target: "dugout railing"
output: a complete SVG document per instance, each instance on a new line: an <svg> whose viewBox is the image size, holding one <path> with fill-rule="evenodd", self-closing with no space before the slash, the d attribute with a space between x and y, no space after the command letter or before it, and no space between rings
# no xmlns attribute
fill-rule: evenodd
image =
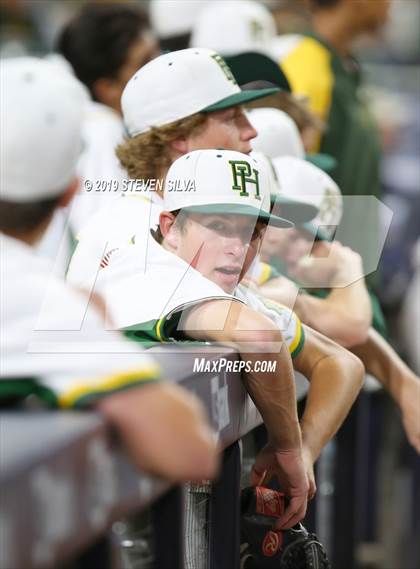
<svg viewBox="0 0 420 569"><path fill-rule="evenodd" d="M153 528L153 567L160 569L233 569L239 566L239 496L241 473L241 454L239 440L261 424L261 419L243 386L239 373L230 372L222 367L219 371L194 371L194 360L204 358L207 362L236 361L239 357L232 349L223 347L198 347L159 346L151 350L164 369L165 375L196 394L205 405L212 426L218 434L223 452L222 470L219 479L205 496L207 523L205 537L190 536L187 544L184 516L187 509L195 506L187 503L188 487L170 487L166 482L138 474L126 458L117 441L98 413L91 412L9 411L0 413L0 569L74 569L125 569L132 566L124 563L124 544L128 541L111 530L138 512L148 510ZM376 476L368 473L375 438L382 422L373 406L376 395L364 391L342 431L342 440L337 439L322 453L317 470L318 497L310 509L304 524L319 533L337 569L359 566L356 558L358 543L377 540L360 523L374 527ZM415 535L420 523L415 505L419 489L418 482L410 493L414 499L411 535ZM191 549L205 541L205 552L199 561L191 560ZM410 558L416 563L420 556L418 548L410 547ZM347 514L337 527L334 522L344 509ZM302 394L306 380L298 380L298 393ZM408 561L406 567L416 567Z"/></svg>
<svg viewBox="0 0 420 569"><path fill-rule="evenodd" d="M6 569L25 569L58 568L74 558L77 568L102 569L121 566L118 556L108 539L112 523L151 505L154 534L154 567L174 569L183 567L184 550L183 535L184 489L170 488L166 482L138 474L129 462L99 414L91 412L25 411L3 411L0 415L0 567ZM170 378L196 394L205 405L213 428L218 433L223 453L223 465L219 481L214 484L210 499L210 567L235 567L239 542L238 514L240 463L238 440L261 423L261 419L242 384L239 373L219 372L194 372L194 358L203 356L207 361L236 360L238 355L230 348L201 346L196 352L156 348L153 352Z"/></svg>

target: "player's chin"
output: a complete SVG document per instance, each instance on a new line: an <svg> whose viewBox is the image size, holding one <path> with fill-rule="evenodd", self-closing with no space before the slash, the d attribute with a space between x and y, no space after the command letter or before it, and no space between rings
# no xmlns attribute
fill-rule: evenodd
<svg viewBox="0 0 420 569"><path fill-rule="evenodd" d="M239 274L229 275L224 274L219 271L215 270L212 279L225 293L229 294L233 294L238 283L239 279Z"/></svg>

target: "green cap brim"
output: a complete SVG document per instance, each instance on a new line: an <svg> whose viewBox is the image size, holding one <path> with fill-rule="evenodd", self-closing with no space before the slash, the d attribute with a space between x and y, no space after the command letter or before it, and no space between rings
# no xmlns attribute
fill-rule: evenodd
<svg viewBox="0 0 420 569"><path fill-rule="evenodd" d="M337 164L337 160L332 156L328 154L318 153L313 154L306 154L305 158L309 162L321 169L325 172L330 172L335 169Z"/></svg>
<svg viewBox="0 0 420 569"><path fill-rule="evenodd" d="M271 197L272 213L275 214L279 214L290 220L295 224L300 225L313 219L317 215L319 210L315 205L306 203L302 201L294 200L278 194L271 194L270 199Z"/></svg>
<svg viewBox="0 0 420 569"><path fill-rule="evenodd" d="M292 90L289 82L279 64L270 57L264 54L256 52L246 52L231 56L223 57L231 70L238 84L242 85L256 81L268 81L279 87L281 91L291 92Z"/></svg>
<svg viewBox="0 0 420 569"><path fill-rule="evenodd" d="M323 231L321 227L315 225L310 223L303 223L298 229L302 231L304 231L308 233L317 240L324 241L331 241L330 237Z"/></svg>
<svg viewBox="0 0 420 569"><path fill-rule="evenodd" d="M248 90L241 91L223 99L203 109L202 108L202 112L209 112L226 109L233 106L244 104L251 101L260 99L265 97L279 92L279 88L269 88L267 89L261 89L246 91Z"/></svg>
<svg viewBox="0 0 420 569"><path fill-rule="evenodd" d="M193 213L208 214L241 215L256 218L256 221L261 221L274 227L289 228L294 227L294 223L288 220L278 216L269 214L269 213L249 205L233 204L226 203L224 204L210 204L186 206L181 210Z"/></svg>

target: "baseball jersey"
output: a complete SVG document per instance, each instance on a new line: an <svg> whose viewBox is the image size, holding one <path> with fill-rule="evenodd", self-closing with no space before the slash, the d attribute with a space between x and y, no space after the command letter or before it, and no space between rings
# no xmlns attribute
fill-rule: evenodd
<svg viewBox="0 0 420 569"><path fill-rule="evenodd" d="M80 189L71 206L70 223L72 230L76 235L98 209L105 205L117 195L122 188L122 180L126 178L126 173L120 164L115 153L116 147L124 140L124 128L122 119L114 110L100 103L90 101L82 125L82 133L83 149L77 165L77 174L80 179Z"/></svg>
<svg viewBox="0 0 420 569"><path fill-rule="evenodd" d="M304 334L300 321L292 311L276 303L263 299L240 285L236 289L234 295L227 294L217 285L203 276L187 263L172 253L166 250L152 238L148 245L149 250L146 255L144 241L137 242L137 236L134 244L111 255L109 265L101 271L98 280L97 290L104 297L110 317L116 327L125 330L126 335L135 340L148 344L152 342L168 342L187 339L182 330L182 314L185 309L209 300L225 299L243 303L271 319L282 332L293 358L299 353L304 344Z"/></svg>
<svg viewBox="0 0 420 569"><path fill-rule="evenodd" d="M226 293L217 285L204 277L190 265L180 258L165 249L150 234L150 239L146 241L143 234L135 236L131 245L116 251L110 256L108 265L100 270L95 288L105 301L109 320L116 328L125 330L126 335L146 345L156 342L173 341L180 314L183 309L208 300L221 299L235 300L233 296ZM177 313L177 319L172 318Z"/></svg>
<svg viewBox="0 0 420 569"><path fill-rule="evenodd" d="M254 268L252 276L253 281L259 286L264 284L273 279L277 278L281 276L280 272L272 265L261 261L258 261Z"/></svg>
<svg viewBox="0 0 420 569"><path fill-rule="evenodd" d="M124 389L156 380L160 375L160 369L150 357L118 333L106 330L100 315L91 302L88 307L85 295L73 290L51 273L51 264L45 259L38 257L33 249L22 242L1 234L1 250L3 269L1 277L1 309L2 313L0 347L1 351L0 400L20 398L32 393L37 395L51 406L67 407L80 407L91 403L97 398Z"/></svg>
<svg viewBox="0 0 420 569"><path fill-rule="evenodd" d="M108 204L100 209L81 230L77 236L77 245L71 260L67 274L67 281L72 285L88 291L92 290L100 269L108 264L109 258L116 250L129 244L137 233L137 241L143 240L147 242L150 238L149 227L157 227L159 220L159 215L162 209L162 201L157 194L142 194L124 194L115 198Z"/></svg>
<svg viewBox="0 0 420 569"><path fill-rule="evenodd" d="M327 123L327 128L320 139L317 147L311 150L333 155L337 160L337 165L332 174L344 195L380 195L379 172L381 151L378 130L359 89L360 85L360 67L354 59L340 57L332 47L315 34L309 35L284 36L284 50L278 53L278 59L292 87L294 93L307 97L311 109Z"/></svg>
<svg viewBox="0 0 420 569"><path fill-rule="evenodd" d="M355 196L363 195L381 197L380 174L381 147L378 129L360 90L360 66L354 58L343 58L327 43L315 34L293 36L284 42L286 47L280 55L278 60L292 87L293 92L308 98L310 108L326 122L327 128L320 138L318 144L312 150L331 155L337 160L337 166L331 174L344 195ZM345 207L340 225L340 240L346 245L359 252L367 265L371 264L370 259L376 259L380 248L380 226L378 205L372 204L371 208L356 204ZM366 278L371 286L378 286L378 276L373 273Z"/></svg>
<svg viewBox="0 0 420 569"><path fill-rule="evenodd" d="M281 304L263 297L254 291L239 284L236 288L235 293L235 297L243 302L248 306L258 312L266 316L273 321L281 332L293 359L299 354L303 347L305 342L304 330L301 321L291 309Z"/></svg>

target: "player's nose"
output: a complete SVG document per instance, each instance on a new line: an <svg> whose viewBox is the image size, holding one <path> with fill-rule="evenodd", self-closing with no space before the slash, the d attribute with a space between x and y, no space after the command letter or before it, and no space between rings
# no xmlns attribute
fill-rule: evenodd
<svg viewBox="0 0 420 569"><path fill-rule="evenodd" d="M238 120L241 134L241 139L244 141L248 141L253 139L258 135L256 130L249 120L245 112L242 112Z"/></svg>
<svg viewBox="0 0 420 569"><path fill-rule="evenodd" d="M238 260L244 258L247 248L248 242L246 242L240 234L236 236L232 236L227 239L225 245L225 252L232 257Z"/></svg>

